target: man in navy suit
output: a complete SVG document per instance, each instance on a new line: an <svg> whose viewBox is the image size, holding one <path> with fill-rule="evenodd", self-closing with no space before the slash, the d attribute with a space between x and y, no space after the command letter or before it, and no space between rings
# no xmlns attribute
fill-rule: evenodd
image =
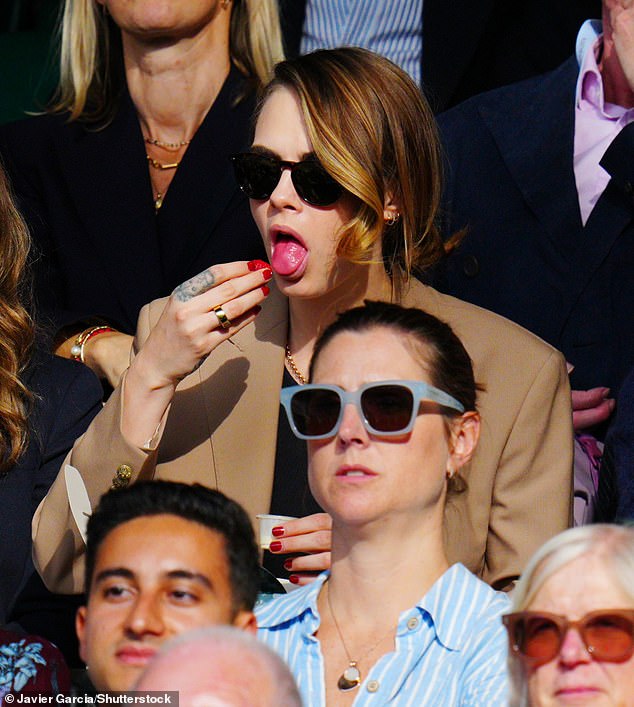
<svg viewBox="0 0 634 707"><path fill-rule="evenodd" d="M613 398L634 361L634 127L634 7L631 0L602 0L603 23L585 23L578 37L577 54L552 73L478 96L438 117L448 162L444 207L446 236L464 228L467 236L438 273L438 288L502 314L530 329L564 352L570 364L576 430L591 428L599 438L614 406Z"/></svg>

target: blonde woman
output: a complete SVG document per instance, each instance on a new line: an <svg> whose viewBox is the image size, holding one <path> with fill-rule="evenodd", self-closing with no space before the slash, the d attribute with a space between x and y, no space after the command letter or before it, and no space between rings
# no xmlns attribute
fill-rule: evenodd
<svg viewBox="0 0 634 707"><path fill-rule="evenodd" d="M235 158L236 176L249 198L271 265L240 262L215 265L176 289L171 297L145 307L139 319L137 355L99 419L73 450L72 461L80 470L93 502L112 484L118 466L126 465L125 483L141 478L176 478L215 486L241 503L251 515L270 512L303 517L276 527L271 552L284 556L292 581L305 582L311 572L329 566L329 521L308 491L304 444L293 435L279 408L279 388L305 381L315 339L337 314L369 298L422 308L450 324L471 355L481 393L482 436L480 445L463 471L468 489L447 503L445 531L449 561L460 561L496 588L510 588L536 546L569 524L572 480L572 431L570 393L563 359L559 353L523 329L491 313L442 294L416 280L412 273L437 261L444 249L434 225L440 191L438 143L430 110L413 80L389 61L364 50L350 48L319 52L279 64L260 107L251 148ZM68 591L80 590L83 546L70 512L65 485L60 478L41 507L35 523L37 560L47 581Z"/></svg>
<svg viewBox="0 0 634 707"><path fill-rule="evenodd" d="M38 344L31 318L26 308L30 295L26 268L30 245L28 233L11 197L4 172L0 170L0 626L13 621L28 632L49 638L64 650L74 643L74 606L65 598L52 596L44 588L34 569L31 557L31 521L34 511L55 478L65 455L100 409L101 387L93 374L81 366L44 352Z"/></svg>
<svg viewBox="0 0 634 707"><path fill-rule="evenodd" d="M131 339L141 305L171 292L176 285L213 263L262 256L262 245L230 170L229 155L245 147L257 89L269 79L274 63L282 58L276 0L135 1L111 0L66 0L61 28L61 80L57 98L49 114L5 126L0 132L0 148L38 248L36 292L41 308L54 319L56 352L82 361L114 386L129 362Z"/></svg>

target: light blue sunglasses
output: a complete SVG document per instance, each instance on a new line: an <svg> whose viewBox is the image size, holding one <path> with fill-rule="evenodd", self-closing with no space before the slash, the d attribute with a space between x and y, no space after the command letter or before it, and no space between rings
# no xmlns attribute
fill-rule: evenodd
<svg viewBox="0 0 634 707"><path fill-rule="evenodd" d="M452 396L422 381L391 380L368 383L353 391L347 391L335 385L309 384L282 388L280 398L293 432L301 440L330 438L338 432L346 404L355 404L366 429L369 433L384 436L395 436L409 433L412 429L422 401L430 401L460 413L464 413L464 406Z"/></svg>

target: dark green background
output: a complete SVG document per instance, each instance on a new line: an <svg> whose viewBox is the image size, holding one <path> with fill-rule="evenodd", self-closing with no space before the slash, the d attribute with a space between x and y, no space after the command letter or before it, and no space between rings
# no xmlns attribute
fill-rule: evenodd
<svg viewBox="0 0 634 707"><path fill-rule="evenodd" d="M57 82L57 60L52 47L56 21L62 0L0 0L0 123L24 117L31 111L41 111L49 98Z"/></svg>

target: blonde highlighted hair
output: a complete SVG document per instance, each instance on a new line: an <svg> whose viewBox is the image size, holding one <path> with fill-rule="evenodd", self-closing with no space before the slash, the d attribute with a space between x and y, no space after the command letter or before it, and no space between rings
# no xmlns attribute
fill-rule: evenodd
<svg viewBox="0 0 634 707"><path fill-rule="evenodd" d="M274 78L265 91L264 99L280 85L292 89L298 96L308 133L316 156L330 175L359 201L359 209L343 230L339 246L339 255L355 262L370 262L377 243L381 242L385 268L391 277L395 299L415 270L424 270L437 262L445 252L436 222L441 193L441 152L434 117L420 89L404 71L387 59L364 49L347 47L333 50L320 50L277 65ZM390 201L397 205L401 218L392 225L385 225L384 207Z"/></svg>
<svg viewBox="0 0 634 707"><path fill-rule="evenodd" d="M512 611L516 612L530 609L536 595L547 581L560 570L570 563L584 556L598 558L604 566L604 571L631 602L634 609L634 527L630 525L602 524L595 524L568 529L551 538L532 557L526 567L512 594ZM510 707L529 707L527 676L524 667L513 652L509 652L509 668L511 691ZM578 580L583 583L583 577Z"/></svg>
<svg viewBox="0 0 634 707"><path fill-rule="evenodd" d="M60 82L52 110L70 113L70 120L85 119L98 122L109 122L116 108L116 101L124 82L122 49L120 33L103 7L95 0L65 0L59 29L60 39ZM283 58L281 34L276 0L232 0L230 31L230 57L257 90L271 79L274 65Z"/></svg>
<svg viewBox="0 0 634 707"><path fill-rule="evenodd" d="M23 303L23 285L30 244L30 239L26 226L15 205L4 170L0 167L0 477L9 471L15 464L25 449L28 441L28 404L33 397L21 380L21 375L29 359L34 337L33 323Z"/></svg>

